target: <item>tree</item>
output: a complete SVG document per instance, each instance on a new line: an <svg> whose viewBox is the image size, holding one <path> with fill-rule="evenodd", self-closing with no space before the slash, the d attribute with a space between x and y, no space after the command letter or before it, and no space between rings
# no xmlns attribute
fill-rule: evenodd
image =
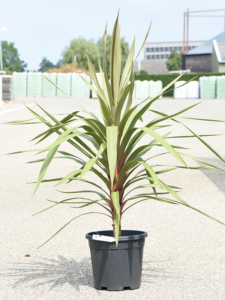
<svg viewBox="0 0 225 300"><path fill-rule="evenodd" d="M138 73L141 75L148 75L149 74L146 70L142 70Z"/></svg>
<svg viewBox="0 0 225 300"><path fill-rule="evenodd" d="M91 60L97 72L99 70L98 65L99 55L97 47L92 41L86 41L86 40L82 38L78 38L71 41L70 46L65 49L63 53L63 58L62 62L64 65L68 63L72 63L75 59L78 68L83 68L87 70L88 70L88 67L87 54L89 54Z"/></svg>
<svg viewBox="0 0 225 300"><path fill-rule="evenodd" d="M40 67L38 71L41 72L46 72L51 69L55 68L59 68L60 66L60 60L58 61L56 65L55 65L51 62L45 57L44 56L40 64L39 63L39 67Z"/></svg>
<svg viewBox="0 0 225 300"><path fill-rule="evenodd" d="M14 43L9 43L6 41L2 41L2 49L3 67L6 71L7 70L14 72L14 71L19 72L23 72L27 66L27 63L20 59L20 56L18 52L17 48L14 47Z"/></svg>
<svg viewBox="0 0 225 300"><path fill-rule="evenodd" d="M123 71L125 65L129 52L129 45L125 40L125 38L121 38L121 71ZM107 35L106 46L106 62L107 70L109 71L110 60L110 56L111 40L112 39L111 35ZM101 66L103 65L103 38L100 38L97 43L99 53L99 57Z"/></svg>
<svg viewBox="0 0 225 300"><path fill-rule="evenodd" d="M170 56L170 57L166 62L167 69L170 71L181 70L182 66L182 52L178 53L176 50L172 50Z"/></svg>

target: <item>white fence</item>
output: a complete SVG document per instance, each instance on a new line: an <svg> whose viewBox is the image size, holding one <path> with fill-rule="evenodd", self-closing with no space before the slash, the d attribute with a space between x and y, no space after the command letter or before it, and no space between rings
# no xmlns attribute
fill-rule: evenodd
<svg viewBox="0 0 225 300"><path fill-rule="evenodd" d="M158 94L162 89L162 82L160 81L150 81L144 80L146 81L138 81L140 80L136 81L135 82L134 94L133 97L137 99L145 99L149 97L152 98Z"/></svg>
<svg viewBox="0 0 225 300"><path fill-rule="evenodd" d="M89 87L84 82L80 76L81 75L91 84L91 80L90 76L84 73L80 74L76 73L24 73L14 73L10 84L4 82L10 79L4 79L3 86L5 91L3 94L3 100L6 100L6 97L12 99L12 89L14 96L52 97L68 97L48 81L45 77L49 78L53 83L57 85L70 96L75 97L87 98L92 97L97 99L97 95L90 91ZM175 99L208 98L225 98L225 76L206 76L200 78L199 81L190 81L187 85L177 88L181 85L185 83L185 81L179 81L175 83L174 96ZM152 98L161 91L163 87L161 81L141 81L137 80L135 83L133 97L137 99L145 99L149 97ZM101 78L100 74L96 74L100 85L101 87ZM1 76L8 78L11 76L4 76ZM5 89L4 86L9 86ZM92 81L93 87L94 85Z"/></svg>
<svg viewBox="0 0 225 300"><path fill-rule="evenodd" d="M32 72L26 73L27 72L20 73L14 72L12 78L13 76L13 96L21 96L44 97L67 97L64 93L54 86L55 83L59 87L70 96L75 97L79 97L83 98L86 97L90 98L90 90L79 75L83 76L90 84L90 76L84 73L79 74L77 73L41 73L37 72L31 73ZM54 84L48 81L45 77L52 81Z"/></svg>
<svg viewBox="0 0 225 300"><path fill-rule="evenodd" d="M178 99L187 98L199 98L204 99L221 98L225 98L225 76L204 76L199 78L199 82L197 81L192 81L185 85L180 88L176 88L179 86L187 82L183 81L179 81L175 83L175 87L174 94L174 98Z"/></svg>

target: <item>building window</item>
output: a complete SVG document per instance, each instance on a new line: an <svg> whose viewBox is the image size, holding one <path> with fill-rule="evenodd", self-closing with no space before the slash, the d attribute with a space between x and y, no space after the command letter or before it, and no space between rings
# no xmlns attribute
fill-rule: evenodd
<svg viewBox="0 0 225 300"><path fill-rule="evenodd" d="M156 55L156 59L159 59L160 57L160 55Z"/></svg>
<svg viewBox="0 0 225 300"><path fill-rule="evenodd" d="M171 56L169 54L165 54L165 58L167 59Z"/></svg>
<svg viewBox="0 0 225 300"><path fill-rule="evenodd" d="M155 52L155 48L153 47L150 48L151 52Z"/></svg>
<svg viewBox="0 0 225 300"><path fill-rule="evenodd" d="M155 59L155 55L151 55L151 59Z"/></svg>
<svg viewBox="0 0 225 300"><path fill-rule="evenodd" d="M164 47L160 47L160 51L163 52L164 51Z"/></svg>
<svg viewBox="0 0 225 300"><path fill-rule="evenodd" d="M188 46L188 50L191 50L192 48L192 46Z"/></svg>
<svg viewBox="0 0 225 300"><path fill-rule="evenodd" d="M162 59L164 59L164 54L161 54L160 57Z"/></svg>
<svg viewBox="0 0 225 300"><path fill-rule="evenodd" d="M156 47L155 50L157 53L159 51L159 47Z"/></svg>
<svg viewBox="0 0 225 300"><path fill-rule="evenodd" d="M169 51L173 50L173 47L169 47Z"/></svg>
<svg viewBox="0 0 225 300"><path fill-rule="evenodd" d="M168 51L168 47L165 47L164 50L167 51Z"/></svg>
<svg viewBox="0 0 225 300"><path fill-rule="evenodd" d="M148 46L146 49L146 52L150 52L150 48Z"/></svg>
<svg viewBox="0 0 225 300"><path fill-rule="evenodd" d="M150 55L147 55L147 60L151 59L150 58Z"/></svg>
<svg viewBox="0 0 225 300"><path fill-rule="evenodd" d="M173 50L177 51L177 47L173 47Z"/></svg>
<svg viewBox="0 0 225 300"><path fill-rule="evenodd" d="M183 47L178 47L180 52L181 50L182 52Z"/></svg>

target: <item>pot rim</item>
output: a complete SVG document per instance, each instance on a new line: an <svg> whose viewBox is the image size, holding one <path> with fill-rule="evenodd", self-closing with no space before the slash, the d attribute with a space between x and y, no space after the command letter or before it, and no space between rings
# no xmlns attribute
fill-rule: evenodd
<svg viewBox="0 0 225 300"><path fill-rule="evenodd" d="M148 236L147 232L138 230L121 230L122 236L119 237L119 241L123 241L138 240L146 238ZM113 230L99 230L101 231L96 231L88 232L85 236L86 239L92 240L93 233L94 234L98 234L110 237L113 237Z"/></svg>

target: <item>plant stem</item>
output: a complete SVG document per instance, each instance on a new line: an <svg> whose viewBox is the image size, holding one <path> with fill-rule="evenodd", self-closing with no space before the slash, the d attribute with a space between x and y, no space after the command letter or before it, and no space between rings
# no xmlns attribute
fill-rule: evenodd
<svg viewBox="0 0 225 300"><path fill-rule="evenodd" d="M115 226L116 225L112 224L113 228L113 235L115 238ZM121 236L121 224L120 222L119 229L119 236Z"/></svg>

